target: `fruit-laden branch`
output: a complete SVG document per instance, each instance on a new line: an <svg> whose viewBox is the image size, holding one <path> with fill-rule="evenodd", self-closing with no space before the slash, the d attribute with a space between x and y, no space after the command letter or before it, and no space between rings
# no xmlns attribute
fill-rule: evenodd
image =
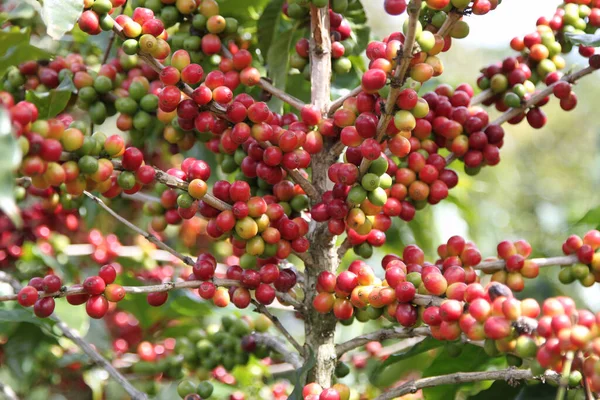
<svg viewBox="0 0 600 400"><path fill-rule="evenodd" d="M158 182L162 183L171 188L182 190L187 192L189 184L186 182L155 167L153 167L155 171L155 178ZM215 197L211 193L207 193L203 196L202 200L209 205L221 211L231 209L230 205ZM121 160L113 159L111 161L115 170L124 171Z"/></svg>
<svg viewBox="0 0 600 400"><path fill-rule="evenodd" d="M139 286L123 286L125 293L136 294L145 294L161 292L167 292L172 290L185 289L194 289L199 288L204 281L196 280L189 281L167 282L155 285ZM79 285L76 286L68 287L63 290L51 293L39 292L39 298L49 297L60 298L71 295L84 294L87 292ZM281 301L299 309L302 308L302 304L287 293L277 292L277 296ZM211 281L217 286L225 287L238 286L240 285L239 281L227 279L213 278ZM6 295L0 296L0 302L5 301L13 301L17 300L17 294L12 295Z"/></svg>
<svg viewBox="0 0 600 400"><path fill-rule="evenodd" d="M347 236L346 238L342 243L338 249L338 259L341 261L347 252L352 246L352 245L349 238Z"/></svg>
<svg viewBox="0 0 600 400"><path fill-rule="evenodd" d="M403 339L421 336L429 336L431 333L429 327L422 327L411 329L412 328L393 327L383 329L356 337L343 343L336 345L336 353L338 358L347 352L363 346L372 341L380 342L389 339Z"/></svg>
<svg viewBox="0 0 600 400"><path fill-rule="evenodd" d="M572 84L581 78L592 73L596 70L589 66L578 71L563 77L562 79L547 87L543 90L535 94L520 107L511 109L502 114L502 115L491 123L493 125L500 125L510 120L529 108L534 106L545 98L553 93L554 87L562 81L565 81Z"/></svg>
<svg viewBox="0 0 600 400"><path fill-rule="evenodd" d="M512 108L490 123L490 125L501 125L509 121L529 108L534 106L544 99L546 97L551 95L555 86L559 84L559 82L564 81L572 84L584 77L596 71L596 70L589 66L573 73L565 76L560 80L533 95L520 107ZM454 153L450 153L446 158L446 164L448 165L457 158Z"/></svg>
<svg viewBox="0 0 600 400"><path fill-rule="evenodd" d="M256 311L261 313L271 320L275 326L286 338L298 352L300 354L304 354L304 349L289 332L282 324L278 317L274 315L263 305L257 302L256 300L252 299L252 304L256 307Z"/></svg>
<svg viewBox="0 0 600 400"><path fill-rule="evenodd" d="M382 142L389 124L393 118L393 112L399 95L413 56L413 52L416 41L416 34L422 2L422 0L411 0L408 9L409 21L407 34L401 51L396 59L397 65L392 78L391 87L385 106L385 110L382 113L377 128L376 141ZM360 176L363 177L372 162L364 157L360 165Z"/></svg>
<svg viewBox="0 0 600 400"><path fill-rule="evenodd" d="M559 266L564 266L578 264L579 262L577 255L573 253L573 255L562 256L546 258L541 258L527 259L536 264L540 267ZM506 263L504 260L498 260L494 261L489 261L483 262L472 268L477 270L481 270L487 273L491 273L496 271L505 269Z"/></svg>
<svg viewBox="0 0 600 400"><path fill-rule="evenodd" d="M260 333L256 333L252 335L256 341L257 344L263 345L278 353L282 356L284 361L292 365L296 369L300 369L304 361L296 352L290 352L282 341L281 341L276 337L271 335Z"/></svg>
<svg viewBox="0 0 600 400"><path fill-rule="evenodd" d="M96 351L96 349L80 337L78 333L70 328L56 315L52 315L51 319L56 322L56 326L65 336L76 344L93 362L101 367L109 373L124 389L127 393L131 396L132 400L147 400L148 398L145 394L137 390L112 364ZM4 272L0 272L0 280L9 283L13 288L16 293L21 289L20 283L10 275ZM15 394L15 399L18 399ZM2 387L0 383L0 388Z"/></svg>
<svg viewBox="0 0 600 400"><path fill-rule="evenodd" d="M168 252L185 263L190 266L196 265L191 257L181 254L166 244L150 233L143 230L130 222L121 216L105 204L101 199L84 190L84 194L95 202L117 220L135 232L139 234L155 245L159 248ZM202 281L188 281L179 283L166 283L164 287L161 285L155 285L163 290L148 290L147 287L130 287L131 293L148 293L152 291L166 291L181 287L185 288L184 284L194 282L198 288ZM218 286L234 286L239 285L239 282L231 280L216 280L216 278L214 283ZM291 304L295 304L295 307L300 307L299 303L289 295L284 293L278 293L281 299Z"/></svg>
<svg viewBox="0 0 600 400"><path fill-rule="evenodd" d="M557 383L560 379L560 375L553 371L548 370L542 376L536 376L528 369L517 369L515 367L495 371L473 372L460 372L446 375L423 378L415 381L410 381L387 391L374 399L377 400L390 400L411 393L415 393L419 390L424 388L455 384L485 381L498 381L502 380L507 381L512 384L518 381L535 379L544 382L549 381Z"/></svg>

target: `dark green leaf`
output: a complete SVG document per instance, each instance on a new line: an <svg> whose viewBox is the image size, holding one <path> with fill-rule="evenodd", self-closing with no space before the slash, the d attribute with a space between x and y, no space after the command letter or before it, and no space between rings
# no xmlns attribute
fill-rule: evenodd
<svg viewBox="0 0 600 400"><path fill-rule="evenodd" d="M0 208L4 213L8 215L16 226L20 227L22 223L19 210L16 203L14 194L15 180L16 176L14 172L20 164L22 157L21 150L13 133L9 113L5 108L0 107Z"/></svg>
<svg viewBox="0 0 600 400"><path fill-rule="evenodd" d="M542 383L524 387L515 399L516 400L552 400L556 398L557 388L553 386L546 384L540 384Z"/></svg>
<svg viewBox="0 0 600 400"><path fill-rule="evenodd" d="M284 0L274 0L267 5L263 11L260 18L257 23L257 33L258 45L263 55L267 54L278 30L281 19L282 11L281 11Z"/></svg>
<svg viewBox="0 0 600 400"><path fill-rule="evenodd" d="M0 76L3 76L10 66L16 66L23 62L31 60L36 60L44 58L50 58L51 54L44 50L29 44L29 33L4 32L0 31Z"/></svg>
<svg viewBox="0 0 600 400"><path fill-rule="evenodd" d="M468 398L470 400L508 400L515 399L523 389L522 386L513 386L509 385L506 381L496 381L487 389L482 391L475 395Z"/></svg>
<svg viewBox="0 0 600 400"><path fill-rule="evenodd" d="M267 56L267 63L268 75L273 82L274 86L280 89L285 89L288 75L289 51L292 39L296 29L295 27L283 33L273 42L269 49ZM274 111L281 112L283 102L277 98L273 98L270 103L270 108Z"/></svg>
<svg viewBox="0 0 600 400"><path fill-rule="evenodd" d="M384 362L378 365L373 372L373 375L377 375L381 373L381 371L387 367L395 364L417 355L440 347L444 345L444 343L431 337L427 337L427 338L417 344L409 349L405 351L393 354L387 358Z"/></svg>
<svg viewBox="0 0 600 400"><path fill-rule="evenodd" d="M43 325L43 320L36 317L34 315L31 311L23 308L16 308L10 310L0 309L0 321L5 322L25 322L34 324L39 326Z"/></svg>
<svg viewBox="0 0 600 400"><path fill-rule="evenodd" d="M565 35L567 39L572 43L576 45L583 45L589 47L600 47L600 34L582 34L566 33Z"/></svg>
<svg viewBox="0 0 600 400"><path fill-rule="evenodd" d="M587 224L596 226L596 227L600 226L600 206L588 210L588 211L584 216L575 223L577 225Z"/></svg>
<svg viewBox="0 0 600 400"><path fill-rule="evenodd" d="M46 335L38 328L30 324L22 323L3 347L6 364L14 375L21 380L27 380L33 370L36 366L35 359L36 350L43 341L47 340Z"/></svg>
<svg viewBox="0 0 600 400"><path fill-rule="evenodd" d="M67 76L63 80L58 87L47 92L40 93L32 91L28 91L26 94L26 99L36 105L39 112L40 118L45 119L53 118L64 111L71 98L72 93L76 93L76 89L71 78Z"/></svg>
<svg viewBox="0 0 600 400"><path fill-rule="evenodd" d="M465 344L462 349L462 353L457 357L452 357L445 351L440 353L429 367L423 372L423 377L437 376L451 374L457 372L467 372L487 370L492 366L499 367L503 367L506 365L504 357L490 358L482 348L469 344ZM447 385L423 389L424 396L429 400L439 400L454 399L458 391L464 386L472 386L471 384Z"/></svg>

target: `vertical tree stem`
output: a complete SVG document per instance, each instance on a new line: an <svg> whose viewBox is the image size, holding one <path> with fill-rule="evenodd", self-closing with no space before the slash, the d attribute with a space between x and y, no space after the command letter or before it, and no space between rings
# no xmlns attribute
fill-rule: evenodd
<svg viewBox="0 0 600 400"><path fill-rule="evenodd" d="M335 246L335 237L329 234L326 224L320 224L309 234L310 248L310 262L306 263L305 304L307 311L305 321L305 335L306 357L315 356L315 366L308 373L308 380L319 384L323 387L330 387L337 360L334 342L336 319L332 314L322 315L316 312L311 305L316 294L316 283L319 273L323 271L336 272L338 261ZM331 43L328 7L318 8L313 5L311 9L311 34L310 47L311 69L311 104L316 105L324 117L328 111L330 99L331 63ZM325 146L323 150L312 157L312 183L321 196L328 188L327 168L332 159L329 154L330 146Z"/></svg>

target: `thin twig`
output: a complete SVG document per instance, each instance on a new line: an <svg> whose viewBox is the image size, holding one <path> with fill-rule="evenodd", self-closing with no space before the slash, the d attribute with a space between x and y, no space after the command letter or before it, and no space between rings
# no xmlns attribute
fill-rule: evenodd
<svg viewBox="0 0 600 400"><path fill-rule="evenodd" d="M56 325L63 334L77 345L85 354L89 356L91 360L109 373L125 390L129 394L133 400L147 400L148 398L146 394L139 391L107 360L95 350L96 349L80 337L78 333L67 326L60 318L53 314L50 318L57 323ZM16 292L22 287L18 282L8 274L4 273L5 280L10 282Z"/></svg>
<svg viewBox="0 0 600 400"><path fill-rule="evenodd" d="M546 97L552 94L555 86L559 84L559 82L564 81L571 83L575 82L581 78L597 71L590 66L573 73L565 76L559 81L547 87L543 90L535 94L520 107L511 109L502 114L499 118L490 123L490 125L500 125L507 122L541 101Z"/></svg>
<svg viewBox="0 0 600 400"><path fill-rule="evenodd" d="M305 353L303 348L283 325L278 317L274 316L265 306L257 302L256 300L252 299L252 304L256 307L257 311L263 314L272 321L275 326L286 338L298 352L301 356Z"/></svg>
<svg viewBox="0 0 600 400"><path fill-rule="evenodd" d="M137 233L158 247L168 252L184 262L186 264L192 266L194 265L194 261L191 257L183 255L175 250L152 234L143 230L121 216L109 207L98 197L84 190L83 194L95 202L112 216L131 230Z"/></svg>
<svg viewBox="0 0 600 400"><path fill-rule="evenodd" d="M385 104L385 109L382 114L378 123L377 130L376 140L381 143L385 135L388 125L392 121L395 104L401 91L401 88L410 66L416 41L416 34L421 8L422 0L411 0L408 7L409 21L408 30L402 50L398 57L397 64L392 81L392 86ZM360 177L364 176L371 164L371 160L364 158L361 163L360 168Z"/></svg>
<svg viewBox="0 0 600 400"><path fill-rule="evenodd" d="M288 104L298 110L302 110L305 105L305 103L284 91L278 88L273 85L265 78L261 78L257 86Z"/></svg>
<svg viewBox="0 0 600 400"><path fill-rule="evenodd" d="M462 18L463 14L459 11L455 9L450 11L448 16L439 30L437 34L444 37L450 33L452 29L458 21Z"/></svg>
<svg viewBox="0 0 600 400"><path fill-rule="evenodd" d="M63 334L81 348L83 352L91 358L93 362L100 366L105 370L123 387L133 400L147 400L149 396L137 390L120 372L116 370L111 363L99 354L92 346L79 336L77 332L71 329L61 320L57 316L52 316L52 319L56 322L56 326L60 329Z"/></svg>
<svg viewBox="0 0 600 400"><path fill-rule="evenodd" d="M189 184L188 183L155 167L153 167L155 171L155 180L171 188L183 190L187 192ZM206 193L202 199L207 204L219 210L230 210L232 206L215 197L211 193ZM113 159L111 161L115 170L121 171L124 170L121 160Z"/></svg>
<svg viewBox="0 0 600 400"><path fill-rule="evenodd" d="M514 384L518 381L535 379L543 382L547 381L558 382L561 376L557 373L549 370L542 376L534 376L530 369L517 369L513 367L506 369L494 371L472 372L460 372L446 375L423 378L415 381L411 381L389 390L374 399L377 400L389 400L411 393L415 393L421 389L430 387L454 384L476 382L494 380L504 380Z"/></svg>
<svg viewBox="0 0 600 400"><path fill-rule="evenodd" d="M380 342L389 339L402 339L423 336L429 336L431 333L429 327L421 327L412 329L399 327L394 327L390 328L386 328L356 337L343 343L336 345L336 351L338 358L347 352L363 346L372 341Z"/></svg>
<svg viewBox="0 0 600 400"><path fill-rule="evenodd" d="M301 368L304 361L299 355L299 354L293 351L289 351L285 344L278 338L271 335L266 334L262 333L254 333L253 336L257 343L265 346L277 352L283 357L284 361L290 364L297 369Z"/></svg>
<svg viewBox="0 0 600 400"><path fill-rule="evenodd" d="M577 255L573 253L573 255L562 256L546 258L539 258L529 259L526 261L530 261L536 264L540 267L559 266L564 266L569 265L578 264L579 262ZM486 273L493 273L493 272L505 269L506 263L504 260L498 260L494 261L486 261L479 264L473 267L474 269L483 271Z"/></svg>
<svg viewBox="0 0 600 400"><path fill-rule="evenodd" d="M559 383L559 388L556 395L556 400L564 400L569 382L569 378L571 371L573 361L574 357L574 351L570 351L566 353L564 362L562 372Z"/></svg>
<svg viewBox="0 0 600 400"><path fill-rule="evenodd" d="M347 252L352 246L349 238L347 236L346 238L342 243L338 249L338 260L340 260L341 261Z"/></svg>
<svg viewBox="0 0 600 400"><path fill-rule="evenodd" d="M470 106L474 106L485 102L490 99L494 97L495 95L491 89L486 89L475 96L471 99Z"/></svg>
<svg viewBox="0 0 600 400"><path fill-rule="evenodd" d="M332 117L336 110L343 106L343 102L349 98L354 97L361 93L362 89L362 86L358 86L339 98L332 102L329 109L328 114L329 117Z"/></svg>

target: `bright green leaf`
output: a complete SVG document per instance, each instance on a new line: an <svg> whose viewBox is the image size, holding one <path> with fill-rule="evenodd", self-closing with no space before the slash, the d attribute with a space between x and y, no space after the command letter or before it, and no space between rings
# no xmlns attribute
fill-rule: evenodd
<svg viewBox="0 0 600 400"><path fill-rule="evenodd" d="M600 34L582 34L566 33L565 35L568 40L572 43L576 45L583 45L589 47L600 47Z"/></svg>

